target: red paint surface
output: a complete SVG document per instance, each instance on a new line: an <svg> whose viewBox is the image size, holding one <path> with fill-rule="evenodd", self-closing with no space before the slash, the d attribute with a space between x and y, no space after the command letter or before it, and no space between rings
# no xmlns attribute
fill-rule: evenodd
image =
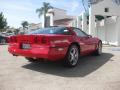
<svg viewBox="0 0 120 90"><path fill-rule="evenodd" d="M68 27L68 31L69 29L73 34L73 35L51 34L45 34L29 35L19 35L10 37L9 41L9 45L8 50L11 54L27 57L34 58L42 58L50 60L56 60L63 59L65 56L67 52L70 45L75 42L76 43L78 43L80 47L79 46L80 50L80 55L85 55L90 53L94 51L95 51L97 45L100 40L98 38L88 37L89 36L83 37L79 37L73 32L72 28ZM30 44L30 48L28 49L22 49L21 46L22 43L26 43Z"/></svg>

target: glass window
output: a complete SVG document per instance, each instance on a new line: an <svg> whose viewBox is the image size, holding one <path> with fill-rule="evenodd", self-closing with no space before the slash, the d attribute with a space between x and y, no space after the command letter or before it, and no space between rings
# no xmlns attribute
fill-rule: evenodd
<svg viewBox="0 0 120 90"><path fill-rule="evenodd" d="M87 36L87 34L81 30L76 28L75 27L74 32L75 32L77 36L83 37Z"/></svg>
<svg viewBox="0 0 120 90"><path fill-rule="evenodd" d="M71 35L71 33L68 29L67 31L67 28L63 27L51 27L49 28L40 29L27 33L30 34L60 34Z"/></svg>
<svg viewBox="0 0 120 90"><path fill-rule="evenodd" d="M105 12L109 12L109 8L105 8Z"/></svg>
<svg viewBox="0 0 120 90"><path fill-rule="evenodd" d="M72 35L72 34L69 30L65 29L64 29L62 33L62 34L67 35Z"/></svg>

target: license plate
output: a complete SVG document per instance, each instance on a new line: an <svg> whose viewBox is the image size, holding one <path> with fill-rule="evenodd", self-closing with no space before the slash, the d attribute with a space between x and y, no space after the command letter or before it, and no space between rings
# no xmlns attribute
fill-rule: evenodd
<svg viewBox="0 0 120 90"><path fill-rule="evenodd" d="M23 42L22 46L22 49L29 49L30 48L30 44L25 44Z"/></svg>

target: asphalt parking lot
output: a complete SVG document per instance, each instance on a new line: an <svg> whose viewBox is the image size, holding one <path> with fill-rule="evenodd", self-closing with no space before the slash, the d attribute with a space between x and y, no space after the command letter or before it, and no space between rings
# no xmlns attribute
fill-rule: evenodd
<svg viewBox="0 0 120 90"><path fill-rule="evenodd" d="M80 58L80 60L78 66L74 68L68 68L64 67L59 63L61 62L43 62L31 63L26 60L22 57L14 57L10 54L7 51L7 45L1 45L0 48L0 90L120 90L120 47L115 47L105 46L103 49L103 54L100 56L87 56Z"/></svg>

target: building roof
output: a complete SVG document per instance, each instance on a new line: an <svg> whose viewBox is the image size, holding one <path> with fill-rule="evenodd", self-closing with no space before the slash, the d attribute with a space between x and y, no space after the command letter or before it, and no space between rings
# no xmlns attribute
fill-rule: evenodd
<svg viewBox="0 0 120 90"><path fill-rule="evenodd" d="M69 22L73 20L73 19L68 18L64 18L64 19L55 20L54 23L56 25L68 25Z"/></svg>
<svg viewBox="0 0 120 90"><path fill-rule="evenodd" d="M48 10L48 13L52 13L56 10L60 10L61 11L66 12L66 10L59 8L53 7L53 8Z"/></svg>
<svg viewBox="0 0 120 90"><path fill-rule="evenodd" d="M59 9L57 10L67 11L64 9L58 8L54 7L53 9Z"/></svg>

